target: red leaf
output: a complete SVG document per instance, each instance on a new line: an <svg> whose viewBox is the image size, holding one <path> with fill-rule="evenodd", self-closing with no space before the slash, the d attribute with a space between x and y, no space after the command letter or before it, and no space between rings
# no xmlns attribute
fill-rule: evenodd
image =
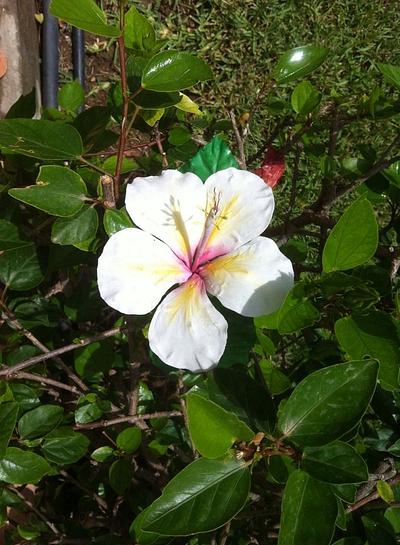
<svg viewBox="0 0 400 545"><path fill-rule="evenodd" d="M280 150L273 148L271 145L267 150L261 167L257 168L254 172L264 180L271 188L275 187L283 175L285 171L284 152Z"/></svg>

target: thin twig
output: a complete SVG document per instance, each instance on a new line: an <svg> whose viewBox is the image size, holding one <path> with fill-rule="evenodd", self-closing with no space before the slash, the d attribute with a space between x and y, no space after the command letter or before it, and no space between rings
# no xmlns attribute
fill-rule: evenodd
<svg viewBox="0 0 400 545"><path fill-rule="evenodd" d="M154 127L155 138L157 145L159 151L162 157L162 164L164 169L169 167L168 166L168 159L163 147L162 142L161 134L159 130L158 123L159 122L157 122Z"/></svg>
<svg viewBox="0 0 400 545"><path fill-rule="evenodd" d="M60 355L83 347L93 343L116 335L123 332L123 328L117 327L78 341L74 343L69 344L62 347L28 359L9 368L4 368L0 370L0 376L5 376L16 373L43 361L54 358ZM86 385L85 388L87 390Z"/></svg>
<svg viewBox="0 0 400 545"><path fill-rule="evenodd" d="M2 317L6 320L10 327L22 333L29 341L46 355L46 359L50 358L54 360L74 383L84 392L88 391L88 388L82 380L52 351L51 351L33 335L33 333L23 326L13 313L4 303L0 302L0 305L3 310ZM13 366L12 371L14 372L18 371L17 366ZM6 375L9 373L3 373L0 369L0 375Z"/></svg>
<svg viewBox="0 0 400 545"><path fill-rule="evenodd" d="M11 373L3 378L7 381L18 380L27 380L40 383L44 385L50 386L67 391L75 395L81 396L83 392L74 386L68 385L47 377L45 377L31 373L23 372L18 372L16 373Z"/></svg>
<svg viewBox="0 0 400 545"><path fill-rule="evenodd" d="M135 416L137 413L137 409L139 398L139 382L138 380L140 372L140 362L135 361L135 357L136 351L134 335L134 325L132 317L126 316L127 332L129 354L129 358L130 378L131 378L128 404L129 408L128 412L129 416Z"/></svg>
<svg viewBox="0 0 400 545"><path fill-rule="evenodd" d="M80 162L91 168L97 172L103 175L109 175L109 173L105 170L101 168L87 160L82 156L80 156L79 159Z"/></svg>
<svg viewBox="0 0 400 545"><path fill-rule="evenodd" d="M246 169L246 160L244 148L244 143L237 124L235 114L233 110L230 110L229 113L230 118L232 123L232 125L235 135L238 148L239 155L239 159L238 161L242 169Z"/></svg>
<svg viewBox="0 0 400 545"><path fill-rule="evenodd" d="M111 175L104 175L100 177L103 194L103 204L105 208L112 208L112 209L116 208L115 190L114 185L114 181Z"/></svg>
<svg viewBox="0 0 400 545"><path fill-rule="evenodd" d="M220 540L219 545L226 545L227 540L230 532L231 522L230 520L228 523L226 523L222 531Z"/></svg>
<svg viewBox="0 0 400 545"><path fill-rule="evenodd" d="M21 491L14 487L10 487L13 493L15 493L28 508L38 516L49 528L56 536L60 535L60 531L56 528L54 524L47 519L45 515L34 506L32 502L25 497Z"/></svg>
<svg viewBox="0 0 400 545"><path fill-rule="evenodd" d="M349 506L346 510L346 514L350 513L358 509L371 502L380 498L379 492L375 491L367 496L354 503L354 504ZM400 475L398 475L392 479L388 481L385 481L391 486L393 486L400 482Z"/></svg>
<svg viewBox="0 0 400 545"><path fill-rule="evenodd" d="M108 427L116 425L123 423L135 423L147 420L158 418L162 418L179 417L183 414L179 411L160 411L155 413L132 416L126 416L108 420L104 420L96 422L85 424L77 424L74 428L77 430L89 430Z"/></svg>
<svg viewBox="0 0 400 545"><path fill-rule="evenodd" d="M68 473L64 470L62 468L59 472L62 476L71 482L76 486L93 497L96 502L102 510L106 511L108 508L107 504L97 493L82 485L80 481L79 481L73 477Z"/></svg>

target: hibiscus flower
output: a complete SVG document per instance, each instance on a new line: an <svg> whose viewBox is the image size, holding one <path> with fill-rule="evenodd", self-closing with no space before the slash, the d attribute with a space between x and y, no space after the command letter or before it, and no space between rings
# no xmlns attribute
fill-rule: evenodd
<svg viewBox="0 0 400 545"><path fill-rule="evenodd" d="M227 338L227 322L220 312L214 307L207 294L215 297L226 307L242 315L253 317L272 313L279 307L293 284L293 270L291 262L282 254L273 240L259 235L268 227L274 208L273 192L260 177L247 171L230 168L212 174L204 184L194 173L182 173L176 170L166 170L159 176L139 177L127 186L126 209L137 228L128 228L114 234L106 244L98 262L98 283L101 296L112 308L129 315L145 315L158 306L151 321L148 335L150 348L164 362L171 366L196 371L205 371L217 365L225 349Z"/></svg>

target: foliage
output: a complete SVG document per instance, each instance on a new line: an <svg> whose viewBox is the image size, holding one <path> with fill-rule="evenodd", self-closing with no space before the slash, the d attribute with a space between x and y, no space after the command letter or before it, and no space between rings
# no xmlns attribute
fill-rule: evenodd
<svg viewBox="0 0 400 545"><path fill-rule="evenodd" d="M106 106L92 106L78 114L84 92L76 82L67 83L59 90L60 111L43 111L41 120L33 120L32 96L21 97L0 125L1 174L0 197L1 366L0 371L0 525L6 525L6 543L43 543L148 544L275 543L282 545L395 544L400 529L399 332L400 298L397 274L399 268L400 188L398 65L382 62L375 70L377 86L366 95L343 88L328 96L324 70L331 71L332 53L327 43L296 43L267 61L262 90L254 93L254 108L243 118L218 119L202 113L191 87L214 76L202 57L162 39L142 12L131 6L121 20L102 11L93 0L52 0L52 12L68 23L110 39L119 54L120 78L111 88ZM151 316L121 316L100 301L95 274L97 259L109 236L132 225L123 205L126 182L138 175L153 175L168 167L196 173L204 180L212 173L233 166L260 165L262 156L270 148L277 148L288 167L282 183L274 190L279 219L266 231L294 263L297 282L277 312L251 320L223 310L229 330L228 345L217 369L200 376L168 367L149 351L147 337ZM381 121L385 119L395 137L380 148L374 139L352 143L352 155L340 141L360 120L384 140ZM251 142L252 157L246 157L250 128L262 122L263 100L269 103L268 137ZM304 198L302 182L311 169L315 183Z"/></svg>

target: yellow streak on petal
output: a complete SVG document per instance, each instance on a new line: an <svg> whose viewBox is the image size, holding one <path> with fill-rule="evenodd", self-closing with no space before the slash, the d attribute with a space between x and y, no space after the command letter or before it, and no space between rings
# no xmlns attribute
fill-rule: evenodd
<svg viewBox="0 0 400 545"><path fill-rule="evenodd" d="M227 202L225 204L222 208L218 210L215 217L213 221L213 226L211 230L207 241L207 245L212 243L218 234L224 229L224 225L227 220L232 221L235 217L239 211L236 207L240 195L235 195ZM213 201L210 205L208 212L208 214L212 213L212 207L218 207L218 197L214 196Z"/></svg>
<svg viewBox="0 0 400 545"><path fill-rule="evenodd" d="M182 272L182 268L178 266L168 265L163 266L159 266L155 268L141 264L132 264L128 266L129 270L137 274L145 274L152 278L152 283L157 284L165 281L166 277L172 276L177 277L181 276Z"/></svg>
<svg viewBox="0 0 400 545"><path fill-rule="evenodd" d="M175 297L171 300L167 309L166 309L169 316L169 320L174 321L178 313L181 313L183 320L188 328L191 328L192 324L193 315L198 315L203 312L201 301L201 285L199 285L199 281L195 279L190 279L183 285L176 289Z"/></svg>
<svg viewBox="0 0 400 545"><path fill-rule="evenodd" d="M224 274L228 273L243 274L249 274L249 270L246 264L248 262L249 256L245 254L229 254L219 257L212 261L206 264L202 270L203 270L206 276L208 272L209 273L217 277Z"/></svg>

